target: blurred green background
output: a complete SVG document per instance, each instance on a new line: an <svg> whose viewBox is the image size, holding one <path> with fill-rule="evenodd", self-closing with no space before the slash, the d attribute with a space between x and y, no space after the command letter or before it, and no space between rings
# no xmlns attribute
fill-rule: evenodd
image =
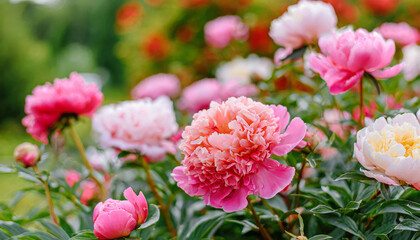
<svg viewBox="0 0 420 240"><path fill-rule="evenodd" d="M245 56L252 52L271 58L275 50L275 46L267 35L270 22L281 15L289 5L298 2L293 0L152 0L131 1L45 0L22 1L17 0L2 0L0 4L0 163L11 164L14 147L25 141L34 142L19 123L24 115L24 99L35 86L57 78L66 78L71 72L88 73L92 81L100 82L105 96L105 104L129 98L129 90L137 83L147 76L161 72L176 73L184 87L192 82L205 77L212 77L219 62L229 60L238 55ZM339 27L349 24L371 30L384 22L392 21L396 22L405 21L415 27L420 28L420 0L387 1L377 0L324 0L333 4L339 17ZM229 14L239 15L250 27L250 37L247 42L234 44L227 49L221 50L212 49L205 44L203 29L205 23L219 16ZM0 203L9 200L15 191L25 186L24 181L11 174L0 174ZM372 9L371 2L397 2L385 10ZM85 137L89 137L89 131L85 131Z"/></svg>

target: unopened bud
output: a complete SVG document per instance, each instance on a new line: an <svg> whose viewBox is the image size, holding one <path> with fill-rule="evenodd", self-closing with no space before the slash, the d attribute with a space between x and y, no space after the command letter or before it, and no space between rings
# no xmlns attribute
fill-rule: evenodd
<svg viewBox="0 0 420 240"><path fill-rule="evenodd" d="M14 157L17 162L21 162L22 163L27 167L31 167L36 165L40 158L41 154L41 153L37 145L25 142L16 147L14 151Z"/></svg>

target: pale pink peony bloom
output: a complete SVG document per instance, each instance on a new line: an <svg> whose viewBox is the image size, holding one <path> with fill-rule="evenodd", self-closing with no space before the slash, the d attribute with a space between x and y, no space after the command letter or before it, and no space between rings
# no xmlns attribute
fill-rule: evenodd
<svg viewBox="0 0 420 240"><path fill-rule="evenodd" d="M26 142L17 146L14 151L14 157L17 162L23 163L26 167L30 167L35 166L40 159L41 155L41 153L37 145Z"/></svg>
<svg viewBox="0 0 420 240"><path fill-rule="evenodd" d="M309 60L310 67L322 77L326 82L331 94L339 94L348 90L361 80L365 72L370 74L377 78L388 78L397 75L402 69L402 63L383 70L379 70L390 64L393 58L395 51L395 43L391 40L384 40L382 36L376 32L369 32L364 29L359 29L355 31L351 29L347 29L339 33L335 33L328 36L321 37L319 41L320 48L323 54L311 54Z"/></svg>
<svg viewBox="0 0 420 240"><path fill-rule="evenodd" d="M131 90L131 95L133 99L139 99L148 97L154 99L158 98L160 96L164 95L169 97L174 98L178 96L180 91L180 82L178 78L174 75L170 74L166 74L160 73L162 74L157 74L149 77L143 80Z"/></svg>
<svg viewBox="0 0 420 240"><path fill-rule="evenodd" d="M357 159L363 166L366 170L361 170L367 176L389 185L405 185L420 184L420 124L415 114L411 113L404 113L391 118L386 119L382 117L376 120L366 127L357 132L357 141L354 146L354 154Z"/></svg>
<svg viewBox="0 0 420 240"><path fill-rule="evenodd" d="M292 167L285 166L276 161L269 158L271 154L282 156L291 151L304 137L306 130L304 122L299 118L293 118L289 125L290 116L285 107L272 105L268 106L245 97L233 98L233 97L222 103L212 102L210 108L199 112L194 115L191 125L186 127L180 147L185 157L181 166L175 168L172 174L173 178L178 182L178 186L191 196L203 196L204 203L228 212L241 210L247 206L247 196L251 194L257 195L262 198L271 198L290 184L296 170Z"/></svg>
<svg viewBox="0 0 420 240"><path fill-rule="evenodd" d="M152 161L158 161L162 159L166 153L176 153L176 146L168 139L177 132L178 128L175 117L172 101L166 96L162 96L154 100L148 99L149 98L131 101L127 101L114 105L108 105L100 108L94 116L92 127L98 134L98 139L102 147L111 147L122 150L131 151L138 151Z"/></svg>
<svg viewBox="0 0 420 240"><path fill-rule="evenodd" d="M404 46L413 44L417 43L420 39L420 34L418 30L412 27L408 24L404 22L400 22L402 23L383 23L380 27L376 29L383 37L387 39L391 39L400 44Z"/></svg>
<svg viewBox="0 0 420 240"><path fill-rule="evenodd" d="M131 187L124 190L124 197L128 200L119 200L109 199L104 202L97 203L93 213L94 235L100 239L113 239L125 237L129 235L135 229L145 222L148 214L148 207L147 202L142 192L137 196Z"/></svg>
<svg viewBox="0 0 420 240"><path fill-rule="evenodd" d="M352 116L348 112L344 111L341 111L337 109L328 109L324 111L322 120L319 124L329 129L333 132L339 137L343 139L346 137L351 130L351 126L347 123L342 123L342 121L351 120Z"/></svg>
<svg viewBox="0 0 420 240"><path fill-rule="evenodd" d="M299 3L289 6L287 12L278 18L272 21L269 34L276 44L285 47L278 50L275 55L276 63L291 53L293 49L299 48L306 44L316 41L321 35L332 31L336 27L337 19L334 9L331 5L320 1L300 1Z"/></svg>
<svg viewBox="0 0 420 240"><path fill-rule="evenodd" d="M26 96L25 112L27 115L22 121L23 125L27 127L27 132L33 136L36 139L46 144L48 143L48 136L51 129L64 114L73 115L81 115L91 117L103 101L103 95L94 83L88 84L76 73L71 73L69 79L55 79L53 84L47 83L42 86L38 86L34 89L32 95Z"/></svg>
<svg viewBox="0 0 420 240"><path fill-rule="evenodd" d="M248 37L248 33L249 29L247 25L243 23L241 19L237 16L233 16L227 15L229 16L225 16L219 17L207 23L204 28L205 35L205 39L208 44L217 48L221 49L229 45L230 42L234 40L246 40Z"/></svg>
<svg viewBox="0 0 420 240"><path fill-rule="evenodd" d="M65 178L66 183L71 187L75 186L73 185L81 181L82 177L81 173L78 172L78 171L70 169L66 171Z"/></svg>
<svg viewBox="0 0 420 240"><path fill-rule="evenodd" d="M402 61L404 65L403 67L403 71L404 79L408 81L412 81L413 80L418 76L420 75L420 46L416 45L408 45L410 46L406 46L402 49L403 55L403 61Z"/></svg>

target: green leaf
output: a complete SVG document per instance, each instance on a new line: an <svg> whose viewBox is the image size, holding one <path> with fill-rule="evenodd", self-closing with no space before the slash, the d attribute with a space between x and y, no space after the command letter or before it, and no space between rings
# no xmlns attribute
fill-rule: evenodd
<svg viewBox="0 0 420 240"><path fill-rule="evenodd" d="M10 221L4 221L0 220L0 228L5 230L11 234L13 235L17 235L21 234L25 232L27 232L27 230L21 227L21 226L14 222Z"/></svg>
<svg viewBox="0 0 420 240"><path fill-rule="evenodd" d="M257 226L253 223L247 220L240 220L242 221L236 220L226 220L226 222L230 222L235 223L254 230L258 230L259 229L258 226Z"/></svg>
<svg viewBox="0 0 420 240"><path fill-rule="evenodd" d="M367 78L372 82L375 87L377 91L377 92L379 96L381 92L381 88L379 83L375 77L368 73L365 73L366 78Z"/></svg>
<svg viewBox="0 0 420 240"><path fill-rule="evenodd" d="M319 214L328 214L333 213L339 215L341 215L334 210L334 209L329 206L323 205L319 205L314 208L310 210L311 212Z"/></svg>
<svg viewBox="0 0 420 240"><path fill-rule="evenodd" d="M57 238L51 234L44 232L26 232L19 235L13 237L12 239L28 239L28 237L31 237L32 239L47 240L62 240L58 238Z"/></svg>
<svg viewBox="0 0 420 240"><path fill-rule="evenodd" d="M294 50L291 54L283 59L280 60L282 61L291 60L295 60L301 58L302 58L305 53L308 46L306 45L302 47Z"/></svg>
<svg viewBox="0 0 420 240"><path fill-rule="evenodd" d="M10 236L6 234L6 233L1 230L0 231L0 239L8 239Z"/></svg>
<svg viewBox="0 0 420 240"><path fill-rule="evenodd" d="M94 232L88 231L85 231L81 232L69 239L72 240L95 240L99 239L92 233Z"/></svg>
<svg viewBox="0 0 420 240"><path fill-rule="evenodd" d="M367 184L376 184L377 182L377 181L373 179L368 177L363 174L355 172L346 172L338 177L335 181L348 180L353 180Z"/></svg>
<svg viewBox="0 0 420 240"><path fill-rule="evenodd" d="M229 217L236 215L236 213L228 214L223 213L225 212L217 212L211 215L207 215L203 217L191 228L189 233L187 234L187 238L185 239L201 239L207 236L208 233L222 221L228 218Z"/></svg>
<svg viewBox="0 0 420 240"><path fill-rule="evenodd" d="M323 220L329 224L334 226L354 235L364 239L366 238L358 229L357 225L354 221L354 220L347 216L343 216L339 217L331 217L323 218Z"/></svg>
<svg viewBox="0 0 420 240"><path fill-rule="evenodd" d="M149 227L154 224L159 220L160 216L160 212L159 208L155 205L154 204L150 204L149 207L148 217L146 221L138 228L140 229L144 229L148 227Z"/></svg>
<svg viewBox="0 0 420 240"><path fill-rule="evenodd" d="M69 235L62 229L56 225L50 222L44 220L40 220L42 221L39 221L48 231L49 232L54 235L58 238L64 240L70 239Z"/></svg>
<svg viewBox="0 0 420 240"><path fill-rule="evenodd" d="M326 235L318 235L314 236L308 239L311 240L321 240L330 239L333 237Z"/></svg>
<svg viewBox="0 0 420 240"><path fill-rule="evenodd" d="M420 220L405 219L395 227L395 230L412 231L420 231Z"/></svg>

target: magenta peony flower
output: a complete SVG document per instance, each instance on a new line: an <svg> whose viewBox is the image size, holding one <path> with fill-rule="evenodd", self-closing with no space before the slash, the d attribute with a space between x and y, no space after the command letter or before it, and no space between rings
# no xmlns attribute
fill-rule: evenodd
<svg viewBox="0 0 420 240"><path fill-rule="evenodd" d="M93 118L93 129L99 134L99 141L103 147L111 147L122 150L133 151L137 151L152 161L158 161L162 159L167 152L175 153L176 149L175 144L169 139L178 131L178 126L176 122L175 115L172 105L172 101L167 96L162 96L154 100L148 99L144 99L132 101L127 101L114 105L108 105L103 107L97 111Z"/></svg>
<svg viewBox="0 0 420 240"><path fill-rule="evenodd" d="M23 163L26 167L30 167L35 166L40 159L41 155L41 153L37 145L26 142L17 146L14 151L14 157L17 162L19 162Z"/></svg>
<svg viewBox="0 0 420 240"><path fill-rule="evenodd" d="M247 25L242 22L238 16L222 16L211 21L206 24L204 29L205 35L205 39L208 44L220 49L225 47L233 40L246 40L248 37L248 33L249 29Z"/></svg>
<svg viewBox="0 0 420 240"><path fill-rule="evenodd" d="M323 54L316 54L312 53L309 58L310 67L316 72L320 74L323 79L327 82L331 94L339 94L348 90L361 80L365 72L370 74L377 78L387 78L392 77L399 73L402 69L402 64L397 65L383 70L379 70L390 64L393 58L395 51L395 46L393 40L384 40L382 36L375 32L369 32L364 29L359 29L355 31L346 28L343 32L321 37L319 41L319 45Z"/></svg>
<svg viewBox="0 0 420 240"><path fill-rule="evenodd" d="M329 4L319 1L300 1L299 3L289 6L287 12L278 18L272 21L269 34L276 44L285 47L277 51L275 59L279 60L285 57L291 53L293 49L296 49L306 44L316 41L318 37L333 30L337 23L337 17L333 7Z"/></svg>
<svg viewBox="0 0 420 240"><path fill-rule="evenodd" d="M124 195L127 200L122 201L118 200L109 199L104 202L97 203L93 213L94 235L100 239L114 239L128 236L131 232L145 222L148 212L147 202L142 192L141 191L137 197L136 195L131 187L124 190Z"/></svg>
<svg viewBox="0 0 420 240"><path fill-rule="evenodd" d="M170 74L166 74L160 73L162 74L157 74L149 77L143 80L131 90L131 95L133 99L137 99L149 97L150 98L155 99L163 95L173 98L177 97L180 91L180 84L179 79L174 75Z"/></svg>
<svg viewBox="0 0 420 240"><path fill-rule="evenodd" d="M53 84L47 83L42 86L38 86L34 89L32 95L26 96L25 112L27 115L22 121L23 125L27 127L27 132L33 136L36 139L46 144L48 143L48 136L51 129L57 122L63 114L73 114L87 116L91 116L101 104L103 100L103 94L100 92L95 84L88 84L76 73L71 73L69 79L55 79Z"/></svg>
<svg viewBox="0 0 420 240"><path fill-rule="evenodd" d="M376 29L383 37L387 39L391 39L398 43L399 43L404 46L413 44L417 43L420 39L420 34L418 30L412 27L406 23L404 22L400 22L402 23L386 23L382 24L379 28Z"/></svg>
<svg viewBox="0 0 420 240"><path fill-rule="evenodd" d="M73 187L75 183L77 183L81 181L82 177L81 173L78 172L78 171L71 169L69 171L68 169L65 175L65 180L67 184L71 187Z"/></svg>
<svg viewBox="0 0 420 240"><path fill-rule="evenodd" d="M186 126L180 148L185 156L181 166L175 168L172 174L173 178L178 182L178 186L191 196L203 196L204 203L228 212L241 210L247 206L247 196L251 194L258 195L262 198L271 198L291 183L295 172L295 168L282 165L276 161L269 158L271 154L281 156L291 151L305 136L306 126L300 118L295 118L289 123L289 114L284 106L268 106L245 97L233 98L233 97L222 103L212 102L210 108L196 113L190 126Z"/></svg>

